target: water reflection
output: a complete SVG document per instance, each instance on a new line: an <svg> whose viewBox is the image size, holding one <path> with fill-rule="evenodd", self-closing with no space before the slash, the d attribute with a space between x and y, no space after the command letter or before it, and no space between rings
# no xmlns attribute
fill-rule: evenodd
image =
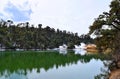
<svg viewBox="0 0 120 79"><path fill-rule="evenodd" d="M105 65L106 69L102 69L101 72L103 73L101 73L96 76L95 75L95 79L120 79L120 67L117 66L120 66L120 64L118 64L120 61L115 62L112 60L110 61L108 61L104 62L104 67Z"/></svg>
<svg viewBox="0 0 120 79"><path fill-rule="evenodd" d="M0 48L0 51L5 51L5 49Z"/></svg>
<svg viewBox="0 0 120 79"><path fill-rule="evenodd" d="M75 53L76 54L85 55L87 53L86 50L82 49L73 49Z"/></svg>
<svg viewBox="0 0 120 79"><path fill-rule="evenodd" d="M59 53L65 55L67 54L67 49L59 49Z"/></svg>
<svg viewBox="0 0 120 79"><path fill-rule="evenodd" d="M83 49L76 49L70 50L64 49L60 49L58 50L60 54L66 55L69 51L73 51L75 54L84 55L88 52L87 51Z"/></svg>
<svg viewBox="0 0 120 79"><path fill-rule="evenodd" d="M93 79L95 75L99 74L100 72L100 68L103 67L103 60L105 59L99 58L100 57L90 55L86 56L82 56L78 54L74 54L73 52L68 52L66 55L60 54L57 52L23 52L22 52L4 53L6 52L0 54L3 54L1 55L0 56L0 79L39 79L37 78L44 79L59 79L57 78L66 79ZM86 72L86 69L90 71L88 72ZM87 76L83 75L87 73Z"/></svg>
<svg viewBox="0 0 120 79"><path fill-rule="evenodd" d="M0 76L0 79L27 79L26 75L22 73L25 72L23 70L19 70L16 72L14 72L12 73L7 70L3 71L5 72Z"/></svg>

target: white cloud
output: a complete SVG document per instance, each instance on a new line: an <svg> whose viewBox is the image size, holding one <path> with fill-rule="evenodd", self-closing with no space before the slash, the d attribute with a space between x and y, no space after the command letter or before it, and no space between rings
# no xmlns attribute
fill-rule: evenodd
<svg viewBox="0 0 120 79"><path fill-rule="evenodd" d="M89 29L88 28L91 23L92 25L92 23L96 17L104 11L109 10L109 5L111 0L104 0L106 1L100 0L101 1L95 0L1 0L0 5L2 5L2 7L0 7L0 13L4 14L4 16L11 17L8 12L7 14L4 10L7 4L10 3L17 7L21 11L25 11L30 10L33 12L29 15L30 19L30 23L36 24L41 23L45 26L49 25L51 27L62 29L70 31L77 32L80 34L87 33Z"/></svg>
<svg viewBox="0 0 120 79"><path fill-rule="evenodd" d="M3 18L7 19L5 18L10 18L11 15L10 15L4 11L4 10L8 3L8 0L0 0L0 15L1 13L0 18L2 19Z"/></svg>
<svg viewBox="0 0 120 79"><path fill-rule="evenodd" d="M0 8L0 12L3 12L4 10L4 8L8 2L8 0L0 0L0 3L1 7Z"/></svg>
<svg viewBox="0 0 120 79"><path fill-rule="evenodd" d="M79 34L86 33L89 31L88 27L89 27L91 23L92 25L92 23L95 17L96 19L97 17L101 12L102 15L102 12L108 10L109 8L109 6L108 6L110 2L109 0L103 1L105 2L93 0L86 1L86 0L58 0L60 1L56 0L39 0L35 1L32 1L31 6L32 6L31 8L33 12L31 15L31 20L29 20L33 23L41 23L46 26L47 25L49 25L51 27L59 28L63 30L64 29L69 31L78 32Z"/></svg>
<svg viewBox="0 0 120 79"><path fill-rule="evenodd" d="M14 6L20 10L23 11L28 10L28 9L27 5L25 8L25 2L28 0L19 0L21 1L15 0L0 0L0 6L1 4L0 11L0 19L9 20L7 19L12 19L12 17L16 17L12 14L11 13L13 12L7 12L6 10L7 8L12 9L9 7Z"/></svg>
<svg viewBox="0 0 120 79"><path fill-rule="evenodd" d="M16 0L9 0L9 4L10 3L15 6L19 9L22 10L26 10L30 9L30 6L28 4L28 0L18 0L20 1Z"/></svg>

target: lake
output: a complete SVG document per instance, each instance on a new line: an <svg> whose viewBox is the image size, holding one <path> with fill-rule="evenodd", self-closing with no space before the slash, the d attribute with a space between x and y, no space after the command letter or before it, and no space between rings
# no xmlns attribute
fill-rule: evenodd
<svg viewBox="0 0 120 79"><path fill-rule="evenodd" d="M102 70L106 70L108 69L104 64L107 60L106 61L102 54L101 56L95 55L89 55L91 54L86 55L82 55L72 51L73 52L67 52L66 54L62 54L55 51L45 51L41 52L37 51L21 51L17 52L13 51L15 52L1 52L0 55L0 79L95 79L96 76L102 73L103 73ZM81 49L80 53L82 51ZM85 52L84 50L83 52Z"/></svg>

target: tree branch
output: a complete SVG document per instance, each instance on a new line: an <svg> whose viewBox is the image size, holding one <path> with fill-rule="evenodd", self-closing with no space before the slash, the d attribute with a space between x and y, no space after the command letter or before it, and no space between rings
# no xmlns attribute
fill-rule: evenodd
<svg viewBox="0 0 120 79"><path fill-rule="evenodd" d="M117 27L113 24L111 24L113 27L120 31L120 28Z"/></svg>

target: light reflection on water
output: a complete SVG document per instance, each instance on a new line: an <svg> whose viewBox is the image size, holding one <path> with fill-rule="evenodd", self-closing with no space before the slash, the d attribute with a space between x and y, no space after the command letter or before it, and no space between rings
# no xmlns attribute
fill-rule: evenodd
<svg viewBox="0 0 120 79"><path fill-rule="evenodd" d="M82 49L74 49L75 54L85 55L87 53L86 50Z"/></svg>
<svg viewBox="0 0 120 79"><path fill-rule="evenodd" d="M63 67L64 66L59 66L57 69L56 66L55 66L47 71L42 68L41 68L38 73L38 70L34 68L30 71L31 70L27 70L26 76L25 74L22 74L22 70L18 70L18 73L15 72L11 74L7 77L7 75L5 75L5 74L9 72L5 71L4 75L2 77L1 75L0 79L59 79L57 78L62 79L94 79L94 76L101 73L100 69L104 67L103 62L99 60L96 60L92 59L89 63L85 64L84 62L84 64L79 61L75 64L76 63L69 65L67 65Z"/></svg>
<svg viewBox="0 0 120 79"><path fill-rule="evenodd" d="M68 51L65 49L61 49L60 48L59 53L64 55L67 54Z"/></svg>
<svg viewBox="0 0 120 79"><path fill-rule="evenodd" d="M86 50L82 49L73 49L72 52L73 50L75 54L85 55L87 52ZM59 53L64 55L67 54L68 50L66 49L59 49Z"/></svg>
<svg viewBox="0 0 120 79"><path fill-rule="evenodd" d="M100 72L101 67L104 67L102 62L98 60L99 61L97 61L93 59L94 60L90 60L92 61L86 64L84 64L79 61L78 60L77 64L72 64L68 66L62 67L62 66L57 69L55 67L46 72L45 70L41 69L41 73L39 74L35 71L37 70L33 70L33 72L27 75L27 78L30 79L37 79L35 78L39 79L37 78L42 79L59 79L57 78L62 79L94 79L94 76L100 73L101 71ZM94 63L94 67L93 65Z"/></svg>
<svg viewBox="0 0 120 79"><path fill-rule="evenodd" d="M1 55L0 59L1 57L0 62L1 64L0 69L0 79L94 79L95 76L101 73L101 68L105 68L102 60L98 59L90 58L89 56L88 60L86 57L81 58L80 59L78 55L81 54L82 51L85 53L86 52L82 50L73 50L78 52L72 53L71 55L66 49L65 51L61 51L61 53L59 54L57 53L52 53L40 54L40 52L38 56L38 53L32 54L27 54L21 53L19 56L16 52L16 54L2 55L4 56L3 59ZM6 62L6 60L9 63L8 65ZM63 55L61 55L62 52ZM4 67L5 65L5 69ZM65 54L67 55L64 55Z"/></svg>

